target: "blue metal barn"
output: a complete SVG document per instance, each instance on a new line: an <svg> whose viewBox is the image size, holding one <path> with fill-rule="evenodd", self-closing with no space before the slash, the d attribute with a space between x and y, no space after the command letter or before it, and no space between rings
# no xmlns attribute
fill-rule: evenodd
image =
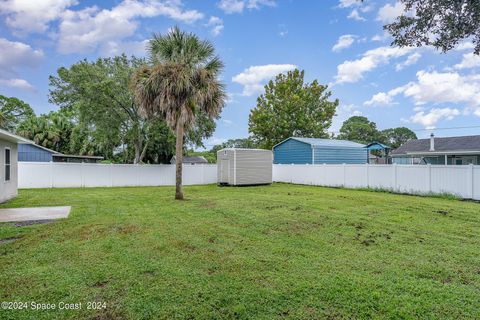
<svg viewBox="0 0 480 320"><path fill-rule="evenodd" d="M368 163L368 150L364 145L349 141L341 140L291 137L273 147L274 159L274 164L363 164Z"/></svg>

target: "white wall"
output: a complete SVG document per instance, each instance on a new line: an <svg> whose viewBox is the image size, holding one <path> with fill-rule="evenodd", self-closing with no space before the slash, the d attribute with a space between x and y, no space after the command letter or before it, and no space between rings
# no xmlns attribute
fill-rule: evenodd
<svg viewBox="0 0 480 320"><path fill-rule="evenodd" d="M16 196L17 194L17 144L2 140L0 140L0 203L8 200ZM10 172L10 180L5 182L5 148L10 148L10 161L11 165Z"/></svg>
<svg viewBox="0 0 480 320"><path fill-rule="evenodd" d="M144 165L122 164L90 164L86 163L26 162L19 162L19 175L18 180L19 188L96 187L131 186L150 186L175 185L175 165ZM183 184L188 185L217 183L217 178L216 165L183 165Z"/></svg>
<svg viewBox="0 0 480 320"><path fill-rule="evenodd" d="M289 165L275 164L273 168L273 180L277 182L353 188L378 188L391 190L397 192L416 194L439 193L451 193L463 198L480 200L480 166L406 165L370 165L366 164L328 165ZM175 165L98 164L18 162L18 188L82 187L143 186L175 185ZM217 182L217 165L183 165L183 181L184 185L209 184Z"/></svg>

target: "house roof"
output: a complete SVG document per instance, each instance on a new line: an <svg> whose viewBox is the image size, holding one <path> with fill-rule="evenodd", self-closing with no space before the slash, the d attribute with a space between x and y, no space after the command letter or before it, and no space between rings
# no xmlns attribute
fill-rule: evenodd
<svg viewBox="0 0 480 320"><path fill-rule="evenodd" d="M310 145L314 147L350 147L361 148L365 147L365 145L350 141L344 140L329 139L311 138L294 137L290 137L285 140L274 146L274 148L279 145L291 139L299 141Z"/></svg>
<svg viewBox="0 0 480 320"><path fill-rule="evenodd" d="M35 143L36 142L26 139L24 139L25 141L20 142L20 144L24 144L33 145L33 146L44 150L54 155L57 154L61 154L61 153L51 149L45 147Z"/></svg>
<svg viewBox="0 0 480 320"><path fill-rule="evenodd" d="M201 156L184 156L182 159L182 163L208 163L208 162L205 157ZM176 157L174 155L171 160L171 162L175 162Z"/></svg>
<svg viewBox="0 0 480 320"><path fill-rule="evenodd" d="M442 138L434 137L434 151L430 151L430 138L426 139L409 140L401 146L392 152L391 155L400 155L414 153L426 153L426 154L434 152L459 152L464 151L473 152L477 151L480 152L480 135L473 136L469 136L449 137Z"/></svg>
<svg viewBox="0 0 480 320"><path fill-rule="evenodd" d="M11 133L2 129L0 129L0 139L14 143L19 143L21 142L30 143L30 140L28 140L24 138Z"/></svg>

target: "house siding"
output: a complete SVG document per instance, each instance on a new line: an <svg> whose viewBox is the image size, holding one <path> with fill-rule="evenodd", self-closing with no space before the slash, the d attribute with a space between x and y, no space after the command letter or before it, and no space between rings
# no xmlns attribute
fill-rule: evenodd
<svg viewBox="0 0 480 320"><path fill-rule="evenodd" d="M8 200L16 196L17 196L18 180L18 167L17 144L1 140L0 139L0 203ZM11 165L10 168L10 180L5 182L5 151L6 147L10 149L10 161Z"/></svg>
<svg viewBox="0 0 480 320"><path fill-rule="evenodd" d="M312 164L312 150L311 145L292 139L290 139L274 147L274 164Z"/></svg>
<svg viewBox="0 0 480 320"><path fill-rule="evenodd" d="M45 150L34 145L28 144L19 144L18 147L18 161L33 162L51 162L52 160L52 153Z"/></svg>
<svg viewBox="0 0 480 320"><path fill-rule="evenodd" d="M368 162L368 149L360 147L356 148L352 147L340 147L314 147L314 163L317 164L364 164Z"/></svg>

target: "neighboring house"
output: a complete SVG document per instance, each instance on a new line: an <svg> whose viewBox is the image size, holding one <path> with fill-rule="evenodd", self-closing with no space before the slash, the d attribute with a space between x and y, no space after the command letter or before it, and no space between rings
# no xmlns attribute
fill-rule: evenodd
<svg viewBox="0 0 480 320"><path fill-rule="evenodd" d="M23 162L58 162L89 163L96 163L104 159L103 157L97 156L69 155L63 154L58 152L36 144L32 141L24 139L28 142L23 142L18 145L18 161Z"/></svg>
<svg viewBox="0 0 480 320"><path fill-rule="evenodd" d="M17 195L18 181L18 157L17 148L18 143L28 141L28 140L10 133L1 129L0 130L0 203L9 200Z"/></svg>
<svg viewBox="0 0 480 320"><path fill-rule="evenodd" d="M291 137L281 142L273 147L274 159L274 164L363 164L368 163L368 150L364 145L350 141L342 140L327 139L307 138Z"/></svg>
<svg viewBox="0 0 480 320"><path fill-rule="evenodd" d="M382 144L378 142L373 142L365 146L369 151L369 163L372 164L388 164L389 162L389 153L391 149L389 146ZM374 154L372 154L372 150Z"/></svg>
<svg viewBox="0 0 480 320"><path fill-rule="evenodd" d="M189 164L193 165L198 164L208 164L208 162L206 158L202 156L184 156L182 159L182 163L185 164ZM171 164L175 164L176 162L176 158L177 157L173 156L170 162Z"/></svg>
<svg viewBox="0 0 480 320"><path fill-rule="evenodd" d="M397 149L390 153L393 163L400 164L414 164L457 165L480 164L480 135L474 136L465 136L453 137L437 138L432 134L430 139L425 139L411 140L405 143Z"/></svg>

